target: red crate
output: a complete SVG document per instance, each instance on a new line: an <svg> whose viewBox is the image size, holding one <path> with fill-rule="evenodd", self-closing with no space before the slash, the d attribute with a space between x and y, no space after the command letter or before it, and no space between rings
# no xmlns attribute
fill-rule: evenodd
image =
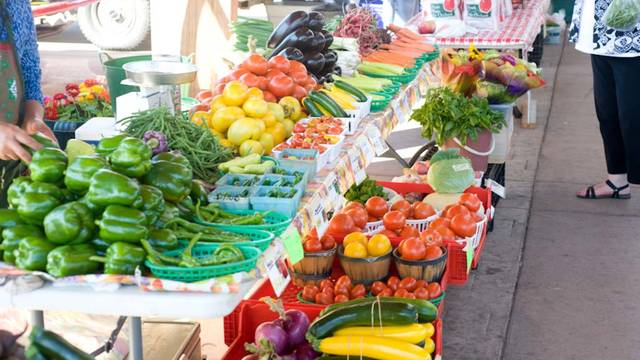
<svg viewBox="0 0 640 360"><path fill-rule="evenodd" d="M270 310L266 304L252 300L244 300L239 306L240 310L239 323L239 333L229 347L222 360L236 360L240 359L247 354L244 347L245 343L251 343L255 340L254 337L255 330L261 323L277 319L277 314ZM285 309L297 309L306 313L311 320L315 319L319 314L323 307L319 306L300 304L285 304ZM436 347L434 355L442 355L442 321L438 318L434 323L435 329L434 340Z"/></svg>

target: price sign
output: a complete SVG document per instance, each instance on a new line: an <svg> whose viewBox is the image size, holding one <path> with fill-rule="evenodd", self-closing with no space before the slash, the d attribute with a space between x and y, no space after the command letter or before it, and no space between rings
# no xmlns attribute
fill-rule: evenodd
<svg viewBox="0 0 640 360"><path fill-rule="evenodd" d="M323 234L328 224L326 204L323 200L323 198L327 199L327 196L321 196L322 191L318 191L312 198L309 205L310 210L310 215L312 223L312 227L316 228L319 234Z"/></svg>
<svg viewBox="0 0 640 360"><path fill-rule="evenodd" d="M371 126L367 128L367 135L373 146L375 150L376 155L381 155L388 150L388 146L384 140L383 141L382 135L379 129L375 126Z"/></svg>
<svg viewBox="0 0 640 360"><path fill-rule="evenodd" d="M291 279L286 263L286 253L285 248L281 239L277 238L272 243L268 249L263 253L263 259L264 269L270 281L274 291L277 296L281 295L289 283ZM295 227L289 227L294 229L299 243L300 250L303 257L302 243L299 235Z"/></svg>
<svg viewBox="0 0 640 360"><path fill-rule="evenodd" d="M347 159L342 158L337 165L335 169L339 185L339 189L341 194L346 193L350 187L355 181L353 170L352 172L350 161Z"/></svg>
<svg viewBox="0 0 640 360"><path fill-rule="evenodd" d="M406 93L402 100L403 111L405 114L409 114L406 120L408 121L410 118L412 112L412 108L409 101L409 95L410 94Z"/></svg>
<svg viewBox="0 0 640 360"><path fill-rule="evenodd" d="M333 204L332 209L338 209L340 204L340 199L342 198L337 177L335 171L328 174L323 183L327 189L327 196L329 203Z"/></svg>
<svg viewBox="0 0 640 360"><path fill-rule="evenodd" d="M504 199L506 198L506 191L505 187L495 181L491 179L486 180L487 186L489 186L492 192L501 198Z"/></svg>
<svg viewBox="0 0 640 360"><path fill-rule="evenodd" d="M406 122L406 116L399 101L394 101L392 104L392 108L395 115L397 119L397 123L401 124L402 123Z"/></svg>
<svg viewBox="0 0 640 360"><path fill-rule="evenodd" d="M353 148L348 152L350 164L353 171L355 184L360 184L366 177L364 166L362 159L360 150L357 148Z"/></svg>
<svg viewBox="0 0 640 360"><path fill-rule="evenodd" d="M363 135L358 138L357 142L358 146L362 149L362 153L364 158L365 166L369 165L372 162L376 155L370 141L367 136Z"/></svg>

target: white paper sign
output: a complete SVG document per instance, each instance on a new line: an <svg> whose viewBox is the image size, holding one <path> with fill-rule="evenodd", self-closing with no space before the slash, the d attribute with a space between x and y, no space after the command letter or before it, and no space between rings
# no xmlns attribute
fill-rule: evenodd
<svg viewBox="0 0 640 360"><path fill-rule="evenodd" d="M285 260L286 258L286 253L280 238L276 238L267 250L266 249L263 255L263 262L266 273L270 281L276 296L280 296L284 291L291 279Z"/></svg>
<svg viewBox="0 0 640 360"><path fill-rule="evenodd" d="M359 137L357 141L357 145L361 148L365 158L366 162L365 166L369 165L372 162L376 155L374 150L372 146L367 137L363 135L363 136Z"/></svg>
<svg viewBox="0 0 640 360"><path fill-rule="evenodd" d="M357 148L353 148L348 152L349 160L351 164L354 175L355 183L357 185L361 183L366 177L365 169L362 163L361 165L360 150Z"/></svg>
<svg viewBox="0 0 640 360"><path fill-rule="evenodd" d="M366 130L367 135L369 140L373 145L375 152L377 156L384 154L389 149L388 146L384 140L380 131L377 127L373 126L369 126Z"/></svg>
<svg viewBox="0 0 640 360"><path fill-rule="evenodd" d="M487 182L487 186L490 186L492 192L498 196L504 199L506 198L506 191L505 187L495 181L491 179L487 179L486 184Z"/></svg>
<svg viewBox="0 0 640 360"><path fill-rule="evenodd" d="M399 124L406 122L406 116L399 102L400 101L393 101L391 105Z"/></svg>

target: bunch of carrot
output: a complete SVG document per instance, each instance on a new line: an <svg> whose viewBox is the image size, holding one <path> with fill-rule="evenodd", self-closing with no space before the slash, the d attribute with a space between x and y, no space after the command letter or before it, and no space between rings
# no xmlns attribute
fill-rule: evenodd
<svg viewBox="0 0 640 360"><path fill-rule="evenodd" d="M392 24L388 26L389 30L395 33L396 37L390 44L384 44L380 45L378 50L364 57L362 61L377 62L392 64L410 68L415 66L415 59L426 53L435 51L434 46L427 43L425 39L418 34L407 28L401 27Z"/></svg>

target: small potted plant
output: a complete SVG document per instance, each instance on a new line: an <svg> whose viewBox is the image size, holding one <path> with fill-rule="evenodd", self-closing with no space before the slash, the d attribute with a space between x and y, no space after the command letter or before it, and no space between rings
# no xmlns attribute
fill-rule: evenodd
<svg viewBox="0 0 640 360"><path fill-rule="evenodd" d="M486 171L488 156L492 152L494 144L492 134L499 132L506 123L502 114L491 109L486 99L475 97L468 98L461 94L457 93L447 87L429 88L423 107L413 112L411 118L422 125L422 136L428 139L434 139L440 148L459 148L461 153L472 161L473 169L477 171Z"/></svg>

